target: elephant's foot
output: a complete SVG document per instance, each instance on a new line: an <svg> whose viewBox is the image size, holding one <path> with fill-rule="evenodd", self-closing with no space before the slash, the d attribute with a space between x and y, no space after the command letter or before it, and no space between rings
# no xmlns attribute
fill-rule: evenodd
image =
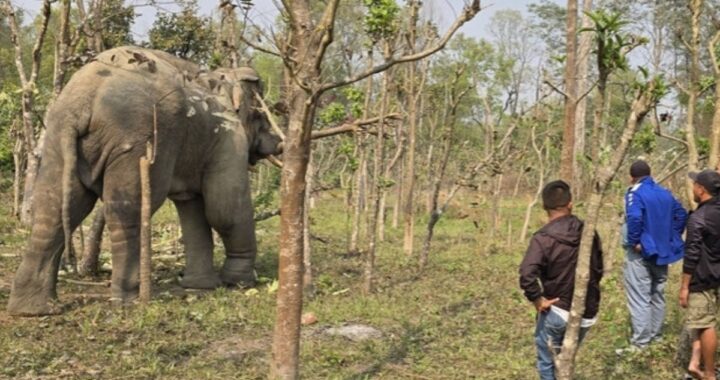
<svg viewBox="0 0 720 380"><path fill-rule="evenodd" d="M219 276L213 272L208 274L204 273L200 274L186 273L184 274L179 282L183 288L196 289L214 289L221 286L223 284Z"/></svg>
<svg viewBox="0 0 720 380"><path fill-rule="evenodd" d="M45 294L40 293L26 294L18 294L23 292L12 291L7 307L8 314L16 316L39 316L60 314L62 310L57 300Z"/></svg>
<svg viewBox="0 0 720 380"><path fill-rule="evenodd" d="M247 287L253 287L256 283L256 277L254 269L254 260L250 259L230 258L226 258L220 276L221 279L224 284L232 286Z"/></svg>
<svg viewBox="0 0 720 380"><path fill-rule="evenodd" d="M133 286L125 288L118 287L113 284L111 291L111 295L110 300L112 304L119 305L125 305L133 303L133 301L137 300L139 296L139 286Z"/></svg>

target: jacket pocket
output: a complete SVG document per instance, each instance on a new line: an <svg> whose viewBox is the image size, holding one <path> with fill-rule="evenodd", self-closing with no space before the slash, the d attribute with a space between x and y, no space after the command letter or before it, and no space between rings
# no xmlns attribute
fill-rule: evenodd
<svg viewBox="0 0 720 380"><path fill-rule="evenodd" d="M647 233L645 232L641 234L640 242L642 249L642 256L647 259L651 258L658 255L658 249L656 243L652 237Z"/></svg>

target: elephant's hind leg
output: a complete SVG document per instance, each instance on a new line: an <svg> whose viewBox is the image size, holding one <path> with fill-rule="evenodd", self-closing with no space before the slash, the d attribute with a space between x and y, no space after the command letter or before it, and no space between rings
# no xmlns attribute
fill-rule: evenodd
<svg viewBox="0 0 720 380"><path fill-rule="evenodd" d="M54 314L60 311L53 300L57 298L56 285L60 260L64 247L64 234L62 226L62 188L56 184L61 175L62 167L50 161L49 156L37 180L33 208L33 223L28 246L15 276L7 308L9 314L30 316ZM91 211L98 197L83 187L79 180L73 180L70 201L70 222L73 231Z"/></svg>
<svg viewBox="0 0 720 380"><path fill-rule="evenodd" d="M175 201L181 223L183 239L185 247L186 266L180 285L185 288L202 289L213 289L223 284L215 271L213 265L213 245L212 232L205 215L205 207L201 197L185 201Z"/></svg>

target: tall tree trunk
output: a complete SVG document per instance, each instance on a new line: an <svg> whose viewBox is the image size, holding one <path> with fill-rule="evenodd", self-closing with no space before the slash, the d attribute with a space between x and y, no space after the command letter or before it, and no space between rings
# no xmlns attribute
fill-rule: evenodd
<svg viewBox="0 0 720 380"><path fill-rule="evenodd" d="M575 144L575 133L576 111L578 98L577 91L577 68L576 63L577 15L578 11L577 4L577 0L567 0L567 9L566 44L567 47L564 78L565 86L565 102L563 143L561 153L561 159L560 178L572 182L574 178L573 171L576 159L574 150Z"/></svg>
<svg viewBox="0 0 720 380"><path fill-rule="evenodd" d="M413 254L415 216L414 215L415 167L415 156L416 144L417 122L418 117L417 110L417 102L421 92L416 90L415 84L416 80L416 66L413 61L408 67L407 98L409 100L408 109L408 145L405 166L405 174L404 185L405 189L404 200L404 225L403 250L408 257ZM417 29L418 13L420 5L416 0L409 1L410 17L408 42L409 54L415 53L415 45L417 38Z"/></svg>
<svg viewBox="0 0 720 380"><path fill-rule="evenodd" d="M237 20L235 10L236 5L232 2L221 0L219 8L221 12L220 29L218 35L215 50L222 56L221 66L226 67L235 68L239 67L239 55L237 47Z"/></svg>
<svg viewBox="0 0 720 380"><path fill-rule="evenodd" d="M654 80L637 92L630 111L621 140L610 161L605 167L597 166L592 184L593 191L588 201L588 209L578 254L575 277L575 285L571 308L561 351L556 358L556 375L559 380L572 380L574 375L574 365L580 328L580 324L584 311L590 272L591 249L602 201L609 184L616 174L625 157L632 139L639 125L650 110L657 104L656 81Z"/></svg>
<svg viewBox="0 0 720 380"><path fill-rule="evenodd" d="M712 125L709 157L708 166L713 169L718 170L718 165L720 162L720 63L715 52L715 48L720 40L720 31L717 31L709 42L708 46L708 50L712 60L713 71L715 80L715 95L714 112L712 121Z"/></svg>
<svg viewBox="0 0 720 380"><path fill-rule="evenodd" d="M282 54L293 79L288 89L289 109L288 133L284 145L283 155L284 161L281 180L281 204L279 274L279 289L277 295L277 309L269 377L273 379L299 379L299 347L303 289L303 241L302 237L305 191L305 178L310 150L310 142L315 113L320 96L326 91L359 81L372 75L384 71L398 63L414 61L428 56L441 49L460 26L474 17L481 10L479 0L475 0L466 6L439 43L418 54L394 58L363 73L326 84L320 72L327 47L333 42L333 29L339 0L328 0L319 22L313 21L310 0L283 1L289 35L288 42ZM385 137L380 130L379 139Z"/></svg>
<svg viewBox="0 0 720 380"><path fill-rule="evenodd" d="M593 37L591 33L584 32L580 36L580 41L577 56L578 54L577 77L578 75L577 90L577 94L583 94L587 91L589 82L588 77L588 70L590 57L590 53ZM585 151L585 141L587 97L582 97L577 104L574 136L575 140L574 151L575 156L582 156ZM583 0L582 10L583 14L582 19L582 29L591 28L593 23L588 14L593 9L593 0ZM578 159L573 160L575 176L575 193L579 195L581 192L582 174Z"/></svg>
<svg viewBox="0 0 720 380"><path fill-rule="evenodd" d="M373 178L374 182L373 191L373 214L370 220L371 222L368 229L370 236L368 251L366 255L364 275L364 290L366 294L374 292L374 271L377 245L379 240L379 234L378 227L381 219L384 215L380 208L384 207L383 200L383 194L385 190L384 164L385 158L385 119L387 111L388 99L388 89L391 78L390 71L385 71L383 77L383 82L381 92L380 109L379 120L377 126L377 143L375 148L373 166ZM390 57L391 51L390 42L385 41L384 46L384 55L386 59Z"/></svg>
<svg viewBox="0 0 720 380"><path fill-rule="evenodd" d="M62 0L61 5L58 35L56 37L54 67L53 94L53 99L59 95L64 85L64 81L67 69L67 64L68 52L70 41L69 32L70 12L71 4L70 0Z"/></svg>
<svg viewBox="0 0 720 380"><path fill-rule="evenodd" d="M359 160L358 169L356 172L356 186L355 207L353 215L352 229L349 250L351 252L359 252L359 242L362 236L361 231L365 218L365 212L367 209L367 162L368 158L367 145L368 136L358 134L356 137L356 146L359 151ZM365 94L364 95L363 119L369 118L372 95L373 81L373 77L369 77L366 82ZM368 68L372 68L374 64L373 53L373 49L369 48L367 53L368 59Z"/></svg>
<svg viewBox="0 0 720 380"><path fill-rule="evenodd" d="M20 219L22 223L29 226L32 222L32 214L31 210L34 191L35 180L39 166L40 155L36 138L34 124L37 117L33 109L37 79L39 74L42 55L41 54L51 13L51 6L52 0L44 0L41 10L41 19L33 47L30 74L26 75L23 58L21 37L15 10L8 0L0 0L0 8L7 18L10 34L10 40L14 48L16 67L22 88L21 101L22 107L23 133L25 142L26 162L26 170L22 204L20 212Z"/></svg>
<svg viewBox="0 0 720 380"><path fill-rule="evenodd" d="M688 98L687 115L685 129L685 135L688 151L688 171L696 171L698 167L698 154L695 137L695 121L696 105L699 94L699 88L700 68L699 64L700 44L700 16L703 5L703 0L690 0L689 6L691 13L691 40L688 47L690 51L690 80L689 87L686 91ZM686 183L687 194L689 202L695 207L695 203L693 199L693 181L687 178Z"/></svg>

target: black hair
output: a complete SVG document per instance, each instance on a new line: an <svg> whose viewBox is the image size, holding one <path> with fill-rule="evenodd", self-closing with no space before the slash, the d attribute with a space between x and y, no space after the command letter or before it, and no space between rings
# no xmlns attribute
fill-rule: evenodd
<svg viewBox="0 0 720 380"><path fill-rule="evenodd" d="M569 185L565 182L561 180L556 180L545 185L542 192L543 208L546 210L552 210L567 206L572 200L572 196Z"/></svg>

